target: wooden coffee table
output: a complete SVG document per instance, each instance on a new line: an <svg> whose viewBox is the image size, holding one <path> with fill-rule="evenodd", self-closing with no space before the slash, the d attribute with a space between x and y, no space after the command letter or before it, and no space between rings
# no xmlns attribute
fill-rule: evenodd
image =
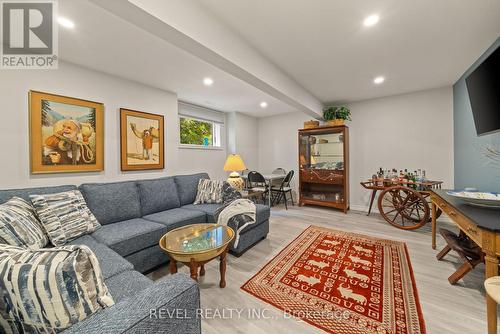
<svg viewBox="0 0 500 334"><path fill-rule="evenodd" d="M200 268L199 275L204 276L205 272L204 265L208 262L218 257L220 258L220 287L224 288L226 284L225 280L226 262L226 255L230 244L234 238L234 232L230 227L216 224L194 224L181 227L168 232L161 238L159 244L160 248L167 252L170 258L170 273L177 273L177 261L186 264L190 269L191 278L198 281L198 268Z"/></svg>

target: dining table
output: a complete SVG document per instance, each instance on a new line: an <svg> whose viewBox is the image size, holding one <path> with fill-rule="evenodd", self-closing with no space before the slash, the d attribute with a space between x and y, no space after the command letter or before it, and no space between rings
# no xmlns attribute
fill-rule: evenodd
<svg viewBox="0 0 500 334"><path fill-rule="evenodd" d="M268 204L271 208L271 190L272 182L276 180L283 180L286 176L286 174L261 174L264 178L266 182L266 186L269 191L268 198ZM248 180L248 175L247 174L245 175L240 176L246 181Z"/></svg>

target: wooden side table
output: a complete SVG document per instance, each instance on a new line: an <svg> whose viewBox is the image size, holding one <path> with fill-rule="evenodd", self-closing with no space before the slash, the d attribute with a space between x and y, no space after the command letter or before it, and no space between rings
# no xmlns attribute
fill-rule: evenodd
<svg viewBox="0 0 500 334"><path fill-rule="evenodd" d="M190 276L193 280L198 281L198 276L205 276L205 270L204 265L214 259L219 257L220 263L219 267L220 273L220 280L219 284L220 288L224 288L226 285L225 277L226 269L226 255L228 250L228 246L226 246L223 252L219 255L213 258L203 261L197 261L194 257L188 262L177 261L174 257L169 254L170 262L169 267L171 275L177 273L177 262L181 262L190 268ZM199 269L199 275L198 272L198 267Z"/></svg>
<svg viewBox="0 0 500 334"><path fill-rule="evenodd" d="M223 289L226 285L225 279L226 265L226 256L230 245L234 238L234 232L230 227L216 224L194 224L178 228L168 232L161 238L159 244L161 249L168 253L170 260L169 270L171 274L177 273L177 263L179 262L184 264L190 268L190 275L193 280L198 281L198 276L205 276L205 270L204 265L214 259L219 258L220 281L219 286Z"/></svg>

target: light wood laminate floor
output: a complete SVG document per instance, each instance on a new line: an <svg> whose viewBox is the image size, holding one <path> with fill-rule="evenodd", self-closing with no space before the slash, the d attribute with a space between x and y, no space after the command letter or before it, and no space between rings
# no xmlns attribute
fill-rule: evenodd
<svg viewBox="0 0 500 334"><path fill-rule="evenodd" d="M284 317L281 311L241 290L240 287L268 262L274 256L310 225L314 225L406 242L410 255L427 330L429 334L461 333L486 333L486 311L483 286L484 266L480 265L455 286L449 285L447 278L459 265L458 257L451 253L442 261L437 261L435 255L444 245L443 239L438 235L438 250L431 250L430 224L416 231L403 231L390 226L377 213L367 217L365 213L352 211L346 215L337 211L315 207L300 207L295 206L286 211L283 207L273 208L270 223L270 232L267 238L259 243L239 258L229 255L227 259L226 288L220 289L218 285L219 279L218 260L207 263L205 276L200 278L201 302L202 308L206 308L207 318L202 321L202 330L203 334L268 333L321 333L322 331L306 323ZM169 274L166 266L147 275L155 280ZM441 221L438 226L447 226L455 230L453 226ZM179 272L189 273L188 267L180 267ZM243 310L239 317L235 310Z"/></svg>

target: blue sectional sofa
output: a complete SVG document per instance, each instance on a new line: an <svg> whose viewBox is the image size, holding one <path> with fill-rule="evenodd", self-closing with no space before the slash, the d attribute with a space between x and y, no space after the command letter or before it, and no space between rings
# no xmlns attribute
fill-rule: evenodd
<svg viewBox="0 0 500 334"><path fill-rule="evenodd" d="M199 286L185 274L168 275L164 279L154 282L142 274L168 262L168 257L158 246L159 240L164 233L178 227L190 224L214 222L214 214L218 204L208 204L194 205L199 180L209 176L204 173L175 176L155 179L107 183L94 183L82 184L78 188L82 193L88 206L102 226L91 235L82 236L70 244L83 244L93 250L99 260L105 281L116 304L92 316L64 331L65 334L82 333L96 334L103 333L201 333L201 322L194 314L195 310L200 307ZM238 256L267 236L269 229L270 208L263 205L257 205L257 222L241 231L238 248L231 247L230 252ZM0 190L0 205L15 196L30 200L28 195L55 193L77 189L75 185L9 190ZM190 319L173 319L150 316L150 311L162 308L185 309L192 313Z"/></svg>

